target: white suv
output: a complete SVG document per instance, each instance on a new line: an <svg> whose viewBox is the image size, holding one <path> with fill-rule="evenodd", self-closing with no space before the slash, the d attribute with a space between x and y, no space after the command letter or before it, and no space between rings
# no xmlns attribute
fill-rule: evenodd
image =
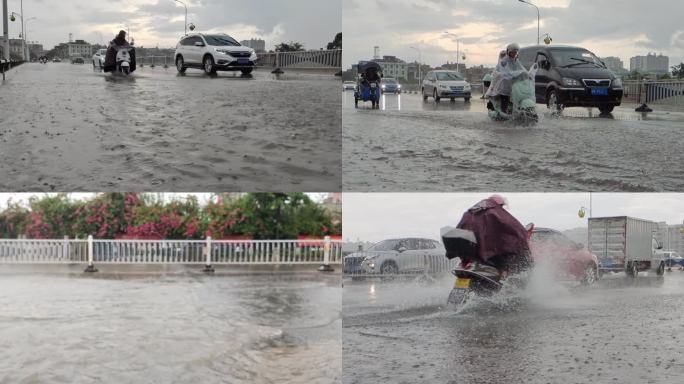
<svg viewBox="0 0 684 384"><path fill-rule="evenodd" d="M100 49L92 56L92 60L93 68L96 69L103 69L106 56L107 49Z"/></svg>
<svg viewBox="0 0 684 384"><path fill-rule="evenodd" d="M237 41L227 34L202 34L198 33L184 36L177 45L174 56L177 69L179 73L185 73L187 68L193 68L202 69L208 74L212 75L219 71L240 71L244 74L251 73L257 61L257 53L251 48L243 46Z"/></svg>

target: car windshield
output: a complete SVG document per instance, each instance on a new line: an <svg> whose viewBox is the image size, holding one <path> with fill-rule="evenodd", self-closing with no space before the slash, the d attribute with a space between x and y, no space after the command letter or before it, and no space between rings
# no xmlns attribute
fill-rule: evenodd
<svg viewBox="0 0 684 384"><path fill-rule="evenodd" d="M455 72L435 72L437 80L450 81L454 81L463 80L463 77L459 74Z"/></svg>
<svg viewBox="0 0 684 384"><path fill-rule="evenodd" d="M389 251L396 250L400 240L394 239L396 240L385 240L375 244L368 249L368 251Z"/></svg>
<svg viewBox="0 0 684 384"><path fill-rule="evenodd" d="M384 79L383 78L382 83L389 84L395 84L397 83L396 80L392 79Z"/></svg>
<svg viewBox="0 0 684 384"><path fill-rule="evenodd" d="M205 35L204 37L208 45L217 46L241 46L236 40L231 37L227 35Z"/></svg>
<svg viewBox="0 0 684 384"><path fill-rule="evenodd" d="M563 67L574 66L589 66L605 68L601 60L592 53L586 50L577 50L564 49L560 50L551 50L551 54L557 66Z"/></svg>

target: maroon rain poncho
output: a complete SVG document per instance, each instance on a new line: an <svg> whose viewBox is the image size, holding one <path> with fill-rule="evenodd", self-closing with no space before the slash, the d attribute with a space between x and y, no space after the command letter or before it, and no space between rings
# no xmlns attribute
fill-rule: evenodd
<svg viewBox="0 0 684 384"><path fill-rule="evenodd" d="M480 202L465 212L457 228L473 231L478 244L477 261L492 265L501 270L519 271L527 268L532 263L529 255L528 232L522 224L503 208L503 202L491 197Z"/></svg>

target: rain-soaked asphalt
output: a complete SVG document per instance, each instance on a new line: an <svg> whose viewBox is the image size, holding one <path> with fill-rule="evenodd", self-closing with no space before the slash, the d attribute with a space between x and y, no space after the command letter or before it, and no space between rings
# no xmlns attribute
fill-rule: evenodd
<svg viewBox="0 0 684 384"><path fill-rule="evenodd" d="M141 190L152 191L185 190L264 191L341 190L341 120L339 82L334 76L310 75L289 73L277 79L266 70L259 70L249 77L221 71L215 79L197 70L188 70L185 76L179 76L174 68L139 68L130 79L114 79L109 75L94 71L90 65L74 65L66 63L32 64L18 66L7 74L7 81L0 84L0 189L13 191L90 190Z"/></svg>
<svg viewBox="0 0 684 384"><path fill-rule="evenodd" d="M103 277L73 277L46 275L1 275L0 280L0 383L260 383L339 383L341 379L341 292L339 275L327 276L293 275L271 276L231 276Z"/></svg>
<svg viewBox="0 0 684 384"><path fill-rule="evenodd" d="M410 281L383 283L378 281L346 282L343 291L343 383L569 383L684 383L684 272L675 270L660 278L645 275L631 280L622 273L604 277L596 286L586 288L533 276L530 286L522 292L501 293L490 300L475 300L459 311L444 307L453 280L445 278L432 285L418 285Z"/></svg>
<svg viewBox="0 0 684 384"><path fill-rule="evenodd" d="M418 94L384 95L380 110L371 110L369 102L354 110L353 92L343 94L343 183L345 190L364 191L460 191L483 190L530 191L585 190L590 191L676 191L684 189L684 140L681 135L684 124L684 105L681 112L668 112L659 110L646 116L634 112L634 106L616 109L611 115L599 116L598 109L567 108L560 117L553 117L542 104L536 107L543 114L539 123L531 128L493 122L487 117L484 101L475 96L469 104L460 99L436 103L431 99L424 103Z"/></svg>

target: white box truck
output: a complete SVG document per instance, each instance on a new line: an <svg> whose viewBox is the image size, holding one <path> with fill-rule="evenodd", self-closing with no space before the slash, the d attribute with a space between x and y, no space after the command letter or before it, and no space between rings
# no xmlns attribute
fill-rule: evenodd
<svg viewBox="0 0 684 384"><path fill-rule="evenodd" d="M628 276L636 277L639 271L654 271L659 275L664 274L665 262L663 254L656 251L662 247L654 237L657 230L657 223L651 221L623 216L618 217L601 217L589 218L588 235L589 250L596 255L599 260L599 269L600 273L607 271L625 271Z"/></svg>

